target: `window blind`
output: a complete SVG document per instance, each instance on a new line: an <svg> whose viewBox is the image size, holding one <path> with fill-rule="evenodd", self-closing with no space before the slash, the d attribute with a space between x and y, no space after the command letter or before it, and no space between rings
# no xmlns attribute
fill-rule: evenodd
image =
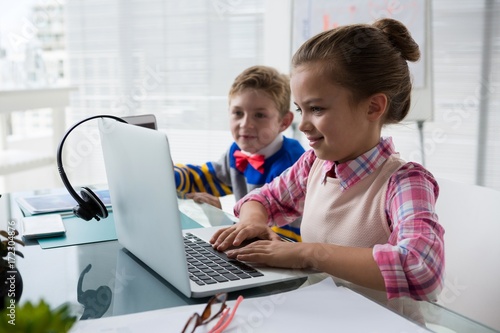
<svg viewBox="0 0 500 333"><path fill-rule="evenodd" d="M159 128L167 131L175 162L188 163L200 163L219 158L232 140L228 130L227 97L230 86L236 75L249 66L262 63L263 55L262 34L264 1L216 1L148 0L144 1L90 0L70 0L66 3L68 51L71 83L80 88L72 102L72 111L68 118L74 121L97 113L111 113L119 116L126 115L152 113L156 115ZM74 170L81 182L95 181L104 177L99 149L92 149L88 162ZM78 143L89 139L83 134L76 134L74 147L78 147Z"/></svg>

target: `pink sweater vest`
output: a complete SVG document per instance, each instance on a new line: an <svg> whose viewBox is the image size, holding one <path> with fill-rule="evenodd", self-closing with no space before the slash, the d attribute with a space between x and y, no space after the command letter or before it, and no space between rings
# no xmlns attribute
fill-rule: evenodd
<svg viewBox="0 0 500 333"><path fill-rule="evenodd" d="M391 232L385 211L386 192L391 175L406 163L397 154L393 154L375 171L351 187L343 190L339 179L327 177L325 183L323 169L324 160L316 159L311 168L308 180L306 197L301 227L302 242L314 242L335 244L344 246L365 247L372 247L376 244L383 244L387 242Z"/></svg>

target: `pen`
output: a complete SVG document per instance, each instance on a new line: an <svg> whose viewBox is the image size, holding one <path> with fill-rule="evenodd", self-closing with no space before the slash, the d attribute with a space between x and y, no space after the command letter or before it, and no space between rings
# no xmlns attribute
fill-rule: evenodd
<svg viewBox="0 0 500 333"><path fill-rule="evenodd" d="M293 239L285 236L283 235L278 235L281 237L282 241L291 242L295 242L297 241Z"/></svg>
<svg viewBox="0 0 500 333"><path fill-rule="evenodd" d="M63 218L65 218L75 216L73 212L71 211L64 211L66 212L62 212L58 214Z"/></svg>

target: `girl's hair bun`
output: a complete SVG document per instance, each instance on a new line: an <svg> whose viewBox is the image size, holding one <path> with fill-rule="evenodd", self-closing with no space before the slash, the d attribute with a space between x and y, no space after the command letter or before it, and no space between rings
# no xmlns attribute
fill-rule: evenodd
<svg viewBox="0 0 500 333"><path fill-rule="evenodd" d="M385 19L380 19L374 22L373 26L379 29L386 35L393 46L400 52L402 57L406 60L413 62L418 61L420 57L420 52L418 44L414 40L411 35L408 29L400 22L396 20L388 18L383 18Z"/></svg>

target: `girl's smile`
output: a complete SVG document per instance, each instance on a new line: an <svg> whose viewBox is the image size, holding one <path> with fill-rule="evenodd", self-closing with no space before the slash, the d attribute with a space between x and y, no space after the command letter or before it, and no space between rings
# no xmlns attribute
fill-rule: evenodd
<svg viewBox="0 0 500 333"><path fill-rule="evenodd" d="M350 91L334 83L322 70L321 64L317 63L295 68L291 78L291 87L297 109L303 116L298 128L304 133L309 142L310 147L313 148L319 159L342 162L356 158L377 145L380 139L380 121L372 116L373 104L371 98L361 101L353 101Z"/></svg>

